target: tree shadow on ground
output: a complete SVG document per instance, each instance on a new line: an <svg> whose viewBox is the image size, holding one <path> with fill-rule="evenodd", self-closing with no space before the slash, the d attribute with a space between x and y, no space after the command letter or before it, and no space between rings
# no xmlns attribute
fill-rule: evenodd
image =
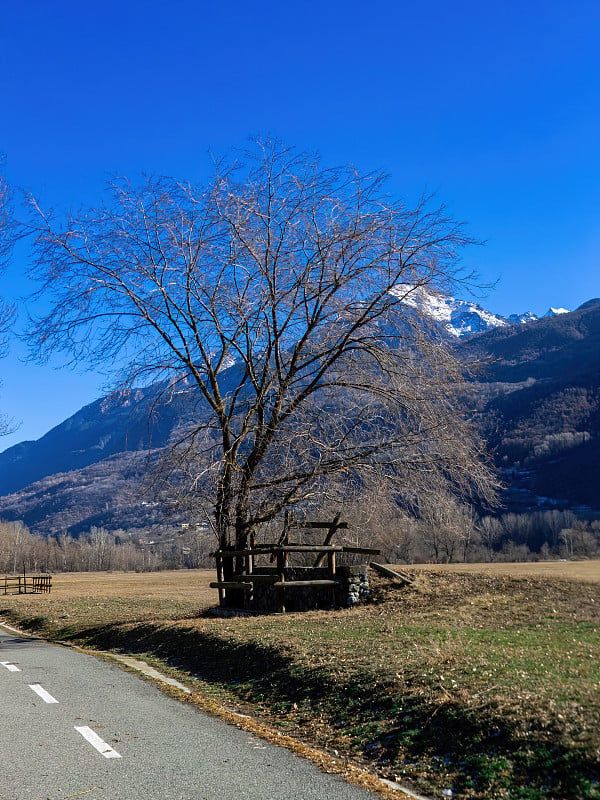
<svg viewBox="0 0 600 800"><path fill-rule="evenodd" d="M226 688L242 701L261 704L271 715L299 720L318 717L321 724L321 746L341 732L349 752L377 765L379 771L396 774L412 763L427 764L427 770L451 775L455 796L489 797L498 796L536 800L547 798L574 800L599 797L600 767L593 754L578 746L565 746L558 731L536 729L535 723L525 731L516 718L509 718L494 707L474 709L455 703L435 704L412 689L386 684L371 674L356 674L342 682L324 669L303 665L277 647L250 642L240 642L190 628L176 628L146 622L127 625L112 624L83 630L76 635L78 642L95 648L154 656L204 682Z"/></svg>

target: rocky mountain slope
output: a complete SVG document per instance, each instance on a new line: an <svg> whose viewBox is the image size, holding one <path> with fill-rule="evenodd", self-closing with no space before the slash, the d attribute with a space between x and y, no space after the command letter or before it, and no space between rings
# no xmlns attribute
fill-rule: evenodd
<svg viewBox="0 0 600 800"><path fill-rule="evenodd" d="M0 517L6 520L22 519L33 531L55 534L65 530L73 534L89 530L92 525L110 528L141 528L164 521L168 515L154 501L152 489L146 485L149 466L155 463L160 453L191 416L205 412L189 390L172 395L160 388L118 392L89 404L36 441L24 441L0 454Z"/></svg>

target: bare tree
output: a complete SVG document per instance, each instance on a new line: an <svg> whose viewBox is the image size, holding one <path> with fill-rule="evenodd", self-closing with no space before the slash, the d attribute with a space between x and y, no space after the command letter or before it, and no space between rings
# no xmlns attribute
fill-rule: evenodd
<svg viewBox="0 0 600 800"><path fill-rule="evenodd" d="M390 496L409 505L422 487L441 479L459 495L490 491L492 481L472 432L457 409L456 392L461 383L462 367L406 299L424 288L447 289L466 279L458 266L461 249L470 242L462 227L424 198L413 209L388 197L383 174L360 175L351 167L324 168L318 158L267 139L246 152L215 164L212 181L199 187L170 178L146 178L137 186L121 178L110 183L106 202L60 223L33 203L38 216L37 257L33 272L51 309L32 326L33 351L42 356L58 350L91 365L112 363L130 383L160 382L167 392L187 391L198 400L176 452L176 481L187 497L208 497L220 547L245 548L259 525L275 518L284 508L343 498L370 485L387 485Z"/></svg>

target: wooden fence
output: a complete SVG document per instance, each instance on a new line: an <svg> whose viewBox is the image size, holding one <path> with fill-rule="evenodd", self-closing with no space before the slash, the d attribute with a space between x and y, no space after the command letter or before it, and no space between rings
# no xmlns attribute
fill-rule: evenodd
<svg viewBox="0 0 600 800"><path fill-rule="evenodd" d="M317 545L287 545L268 544L240 551L220 550L215 553L218 580L210 583L210 587L218 589L220 606L228 606L226 594L236 590L235 601L239 600L242 607L252 607L252 596L255 584L270 585L274 592L274 607L280 612L285 612L286 608L285 596L288 591L310 587L317 589L328 588L330 598L327 607L334 608L336 600L335 590L339 585L339 577L337 573L336 555L344 553L372 555L379 555L381 550L349 546ZM317 563L323 556L327 564L327 576L308 579L286 578L290 554L318 554ZM255 572L255 557L268 555L277 565L270 574ZM233 561L237 558L243 562L243 568L237 571L233 566ZM314 566L311 571L317 573L318 567ZM231 577L225 578L228 573Z"/></svg>
<svg viewBox="0 0 600 800"><path fill-rule="evenodd" d="M379 555L381 550L353 546L333 545L332 541L339 530L347 530L348 523L340 521L340 513L331 521L307 521L295 523L287 512L282 533L277 542L261 544L238 550L220 549L211 554L216 560L217 581L210 582L211 588L219 589L219 606L226 607L256 608L256 594L261 595L260 604L266 603L270 610L285 611L290 592L298 596L308 590L327 598L318 600L318 606L313 606L312 600L306 607L334 608L339 601L339 594L342 584L341 576L338 572L336 557L342 554ZM295 531L301 538L325 530L326 534L323 543L291 542L288 535ZM290 555L316 556L311 567L289 567ZM256 561L268 557L269 566L257 565Z"/></svg>
<svg viewBox="0 0 600 800"><path fill-rule="evenodd" d="M23 575L0 576L0 593L5 595L14 594L51 593L52 576L47 574L41 575Z"/></svg>

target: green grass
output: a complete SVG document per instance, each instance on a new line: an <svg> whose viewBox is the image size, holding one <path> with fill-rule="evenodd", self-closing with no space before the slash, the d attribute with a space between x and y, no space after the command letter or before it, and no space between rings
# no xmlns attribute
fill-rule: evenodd
<svg viewBox="0 0 600 800"><path fill-rule="evenodd" d="M191 590L184 596L174 577L171 587L153 590L146 585L143 599L139 595L141 583L118 594L99 583L83 597L76 593L45 597L0 598L0 616L55 638L69 638L87 646L143 654L189 683L197 691L258 716L293 736L339 754L384 776L412 785L422 792L439 798L442 789L451 789L455 798L506 798L517 800L598 800L600 793L600 585L569 580L446 572L420 572L414 588L403 590L377 580L373 605L345 611L222 619L197 618L198 598Z"/></svg>

